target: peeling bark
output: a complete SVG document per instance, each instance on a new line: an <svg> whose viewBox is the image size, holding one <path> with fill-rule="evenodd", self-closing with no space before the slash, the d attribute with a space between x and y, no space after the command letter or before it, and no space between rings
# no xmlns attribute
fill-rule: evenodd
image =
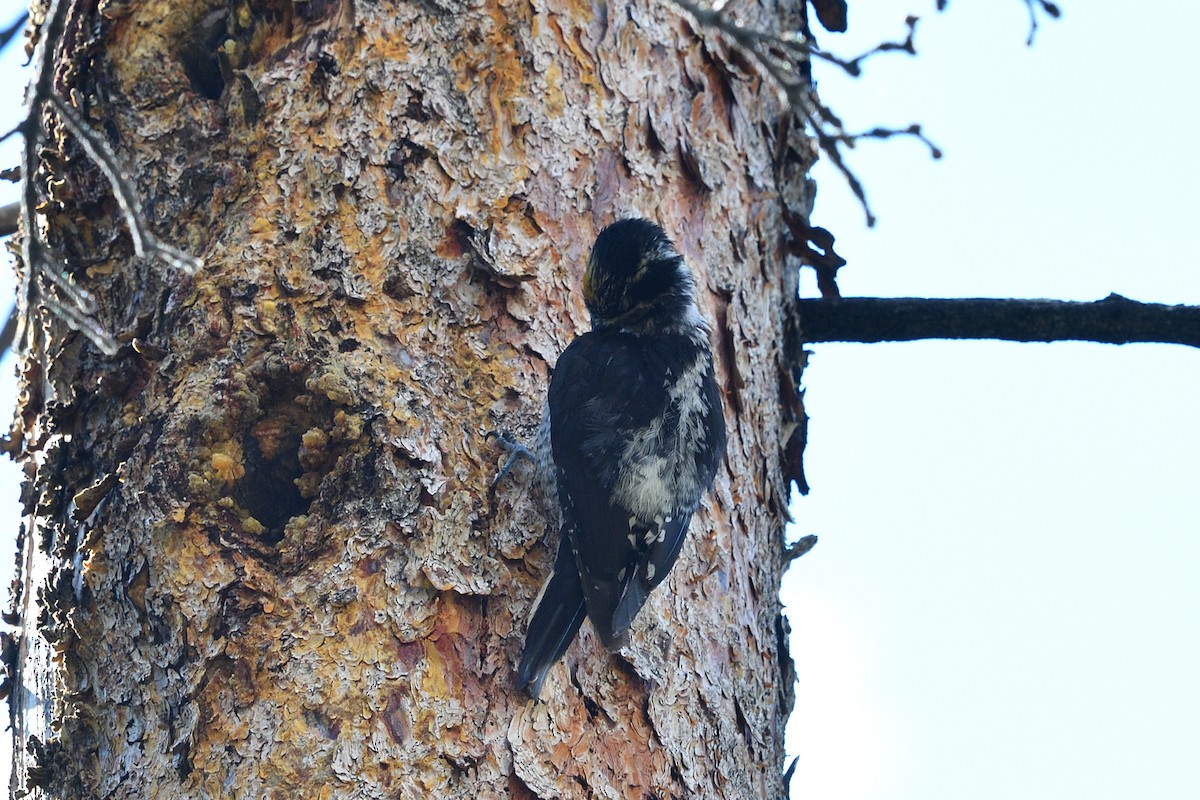
<svg viewBox="0 0 1200 800"><path fill-rule="evenodd" d="M12 710L17 759L13 785L58 797L443 797L780 798L792 675L778 597L790 464L785 451L802 416L793 369L803 359L793 330L796 278L780 235L785 209L807 214L810 145L775 141L781 107L772 87L714 36L700 35L674 9L655 3L457 2L82 0L74 4L57 86L128 163L159 235L206 260L194 278L161 273L134 257L105 182L64 133L42 167L46 235L100 302L103 322L127 347L111 360L49 317L33 335L13 437L28 473ZM512 686L527 617L552 560L556 536L539 489L517 481L488 492L502 454L482 436L489 429L534 430L557 353L588 326L577 285L588 247L604 223L635 213L661 221L697 273L701 309L711 321L730 434L729 454L671 577L638 619L630 647L610 658L587 624L535 704ZM765 5L762 19L802 11Z"/></svg>

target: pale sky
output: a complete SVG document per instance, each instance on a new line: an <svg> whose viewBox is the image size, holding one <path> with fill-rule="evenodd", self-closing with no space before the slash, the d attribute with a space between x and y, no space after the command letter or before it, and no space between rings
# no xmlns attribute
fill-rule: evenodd
<svg viewBox="0 0 1200 800"><path fill-rule="evenodd" d="M812 494L794 501L795 537L817 532L821 543L793 566L783 583L799 680L797 710L789 725L789 754L801 756L792 788L795 800L1020 800L1200 797L1200 636L1200 422L1200 351L1179 346L930 342L882 345L815 345L805 380L810 427L806 464ZM852 36L824 36L824 46L850 55L902 32L905 13L925 13L917 38L919 57L891 56L869 61L857 83L819 70L821 94L855 129L920 122L947 155L933 163L913 141L865 142L850 155L880 221L872 231L832 168L821 168L814 221L837 234L843 295L984 296L1096 300L1113 291L1142 301L1200 304L1200 251L1194 187L1200 180L1194 79L1200 72L1194 41L1200 14L1192 5L1063 1L1064 17L1043 25L1033 49L1024 47L1028 17L1020 0L952 1L946 14L933 14L931 1L850 6Z"/></svg>
<svg viewBox="0 0 1200 800"><path fill-rule="evenodd" d="M818 532L820 544L792 566L783 584L800 684L787 749L801 758L792 787L795 800L1020 800L1200 797L1200 636L1200 465L1200 351L1173 346L1041 345L968 342L816 346L805 378L811 435L805 463L812 494L795 500L793 537ZM820 70L822 96L857 129L919 121L947 154L936 164L913 141L866 142L849 155L881 221L871 232L834 171L820 168L815 222L838 235L844 295L1043 297L1094 301L1114 291L1140 300L1200 304L1200 242L1195 223L1200 164L1195 143L1198 9L1190 5L1063 1L1064 19L1043 25L1034 48L1025 48L1027 17L1021 0L952 1L946 14L933 14L933 0L850 5L851 34L822 38L828 48L850 55L902 32L904 15L919 12L918 57L886 56L867 62L857 83ZM11 543L17 520L15 465L0 460L0 536ZM0 361L0 408L12 408L13 358ZM0 81L0 109L19 107L20 85ZM8 585L13 545L0 545L0 585ZM8 49L0 75L22 60L19 48ZM0 150L0 163L16 163L15 140ZM22 4L0 1L0 19L9 20ZM2 184L0 203L14 192Z"/></svg>

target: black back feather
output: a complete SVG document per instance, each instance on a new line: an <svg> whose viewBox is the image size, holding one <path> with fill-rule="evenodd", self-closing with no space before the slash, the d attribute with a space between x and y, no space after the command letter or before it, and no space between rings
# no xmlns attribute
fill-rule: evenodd
<svg viewBox="0 0 1200 800"><path fill-rule="evenodd" d="M667 386L681 366L709 356L692 338L677 333L651 337L615 332L588 333L571 344L559 359L549 393L553 453L558 473L559 496L590 617L607 648L620 646L632 621L653 588L662 582L679 554L690 518L703 492L710 484L724 450L724 425L710 363L704 384L709 411L707 445L692 454L697 481L691 492L658 511L663 520L634 519L630 509L613 504L625 445L638 433L660 421L666 428L663 438L669 438L670 426L680 424L677 409L671 409Z"/></svg>

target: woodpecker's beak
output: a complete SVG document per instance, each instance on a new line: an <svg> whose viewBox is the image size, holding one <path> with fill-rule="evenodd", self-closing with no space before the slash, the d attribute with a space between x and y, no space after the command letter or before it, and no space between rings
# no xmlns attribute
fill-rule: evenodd
<svg viewBox="0 0 1200 800"><path fill-rule="evenodd" d="M589 307L594 304L596 297L595 288L593 284L594 259L589 258L583 278L582 291L586 303Z"/></svg>

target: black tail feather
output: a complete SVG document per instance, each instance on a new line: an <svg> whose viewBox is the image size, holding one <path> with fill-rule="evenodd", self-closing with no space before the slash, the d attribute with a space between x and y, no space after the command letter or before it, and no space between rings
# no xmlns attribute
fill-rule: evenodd
<svg viewBox="0 0 1200 800"><path fill-rule="evenodd" d="M623 593L613 612L611 623L607 626L600 625L596 626L607 649L612 652L627 643L632 622L647 600L650 589L636 574L631 574L627 579L623 588ZM636 567L629 572L636 573Z"/></svg>
<svg viewBox="0 0 1200 800"><path fill-rule="evenodd" d="M533 698L537 698L550 668L562 657L582 624L585 614L585 599L570 544L563 535L553 574L543 591L527 630L524 652L517 672L517 686L527 689Z"/></svg>

